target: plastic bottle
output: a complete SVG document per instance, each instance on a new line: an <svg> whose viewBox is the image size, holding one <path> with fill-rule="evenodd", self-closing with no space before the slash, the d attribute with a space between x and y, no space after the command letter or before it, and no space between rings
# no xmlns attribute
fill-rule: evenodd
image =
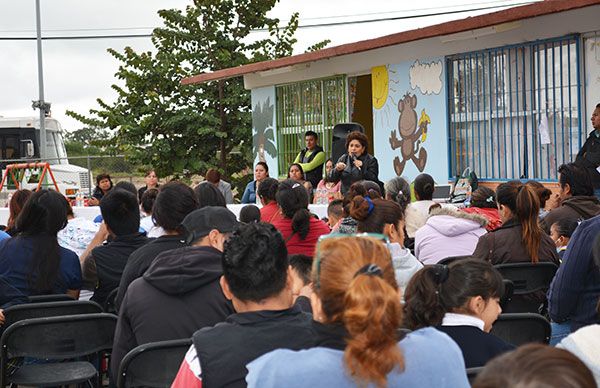
<svg viewBox="0 0 600 388"><path fill-rule="evenodd" d="M80 190L78 190L76 196L76 206L79 207L83 207L84 205L84 197Z"/></svg>

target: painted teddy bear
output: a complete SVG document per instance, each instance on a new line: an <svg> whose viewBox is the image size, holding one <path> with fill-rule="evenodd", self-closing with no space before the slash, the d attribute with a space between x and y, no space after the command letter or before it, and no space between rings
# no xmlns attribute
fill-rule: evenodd
<svg viewBox="0 0 600 388"><path fill-rule="evenodd" d="M415 165L420 172L424 170L427 160L427 152L421 145L425 141L427 132L427 127L431 122L429 116L422 110L420 119L417 121L417 114L415 110L417 103L417 96L408 93L398 102L398 108L400 115L398 122L398 129L401 139L399 140L396 135L396 130L392 131L389 140L393 150L401 148L402 161L397 155L394 159L394 170L399 177L404 170L405 165L407 161L412 160Z"/></svg>

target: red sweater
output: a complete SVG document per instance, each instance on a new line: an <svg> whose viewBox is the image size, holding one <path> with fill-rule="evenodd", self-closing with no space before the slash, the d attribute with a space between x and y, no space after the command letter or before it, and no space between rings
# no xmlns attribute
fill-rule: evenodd
<svg viewBox="0 0 600 388"><path fill-rule="evenodd" d="M311 216L309 231L305 239L302 240L297 233L290 238L292 231L292 219L284 218L273 222L273 224L283 236L284 240L286 240L286 246L288 250L288 254L303 254L313 257L318 239L321 235L324 235L330 233L330 229L326 223Z"/></svg>
<svg viewBox="0 0 600 388"><path fill-rule="evenodd" d="M269 223L273 224L277 220L283 219L283 215L281 213L276 201L271 201L270 203L264 206L260 210L261 218L261 222Z"/></svg>

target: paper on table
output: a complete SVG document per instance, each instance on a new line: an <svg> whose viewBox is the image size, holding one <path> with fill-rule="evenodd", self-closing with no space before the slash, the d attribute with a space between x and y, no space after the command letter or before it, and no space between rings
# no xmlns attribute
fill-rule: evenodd
<svg viewBox="0 0 600 388"><path fill-rule="evenodd" d="M541 119L539 124L538 129L540 136L540 141L542 145L546 144L550 144L551 142L548 129L548 120L546 115L544 115Z"/></svg>

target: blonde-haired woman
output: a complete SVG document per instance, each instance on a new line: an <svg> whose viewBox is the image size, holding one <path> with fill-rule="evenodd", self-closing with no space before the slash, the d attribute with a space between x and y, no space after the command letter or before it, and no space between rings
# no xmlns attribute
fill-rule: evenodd
<svg viewBox="0 0 600 388"><path fill-rule="evenodd" d="M448 336L432 328L425 328L412 332L399 341L397 332L402 320L400 298L389 251L382 241L369 237L348 236L325 238L318 246L313 268L314 293L311 300L315 322L316 346L308 350L294 351L280 349L269 353L246 365L249 372L247 379L248 387L304 387L369 386L468 387L464 364L459 348Z"/></svg>

